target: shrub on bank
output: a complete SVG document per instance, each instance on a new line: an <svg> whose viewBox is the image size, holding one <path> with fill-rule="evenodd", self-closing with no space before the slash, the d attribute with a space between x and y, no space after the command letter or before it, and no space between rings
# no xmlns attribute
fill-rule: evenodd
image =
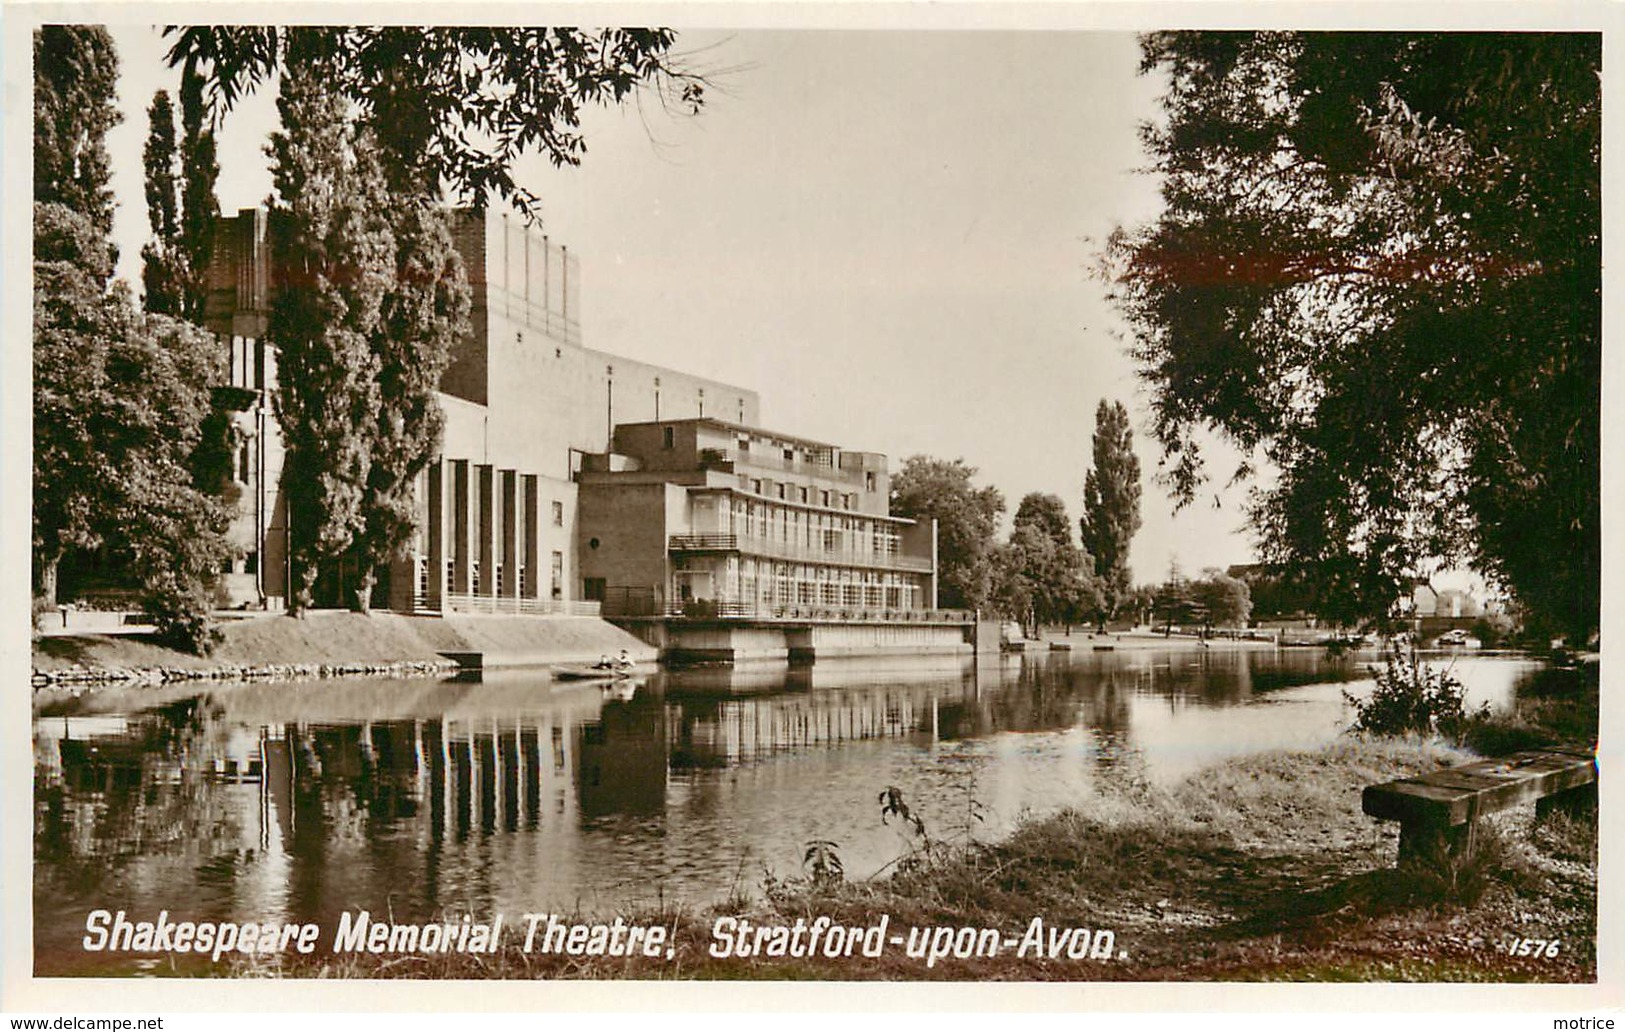
<svg viewBox="0 0 1625 1032"><path fill-rule="evenodd" d="M1368 699L1361 700L1345 692L1345 700L1355 709L1355 718L1350 730L1378 735L1439 734L1453 739L1460 735L1467 721L1462 683L1447 670L1438 669L1421 661L1412 644L1403 652L1396 648L1386 653L1384 666L1371 668L1377 685Z"/></svg>

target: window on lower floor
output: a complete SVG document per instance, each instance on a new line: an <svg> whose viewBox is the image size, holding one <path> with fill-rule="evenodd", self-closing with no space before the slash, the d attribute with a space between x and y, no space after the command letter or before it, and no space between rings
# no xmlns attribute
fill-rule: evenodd
<svg viewBox="0 0 1625 1032"><path fill-rule="evenodd" d="M551 598L556 599L562 599L563 571L563 553L555 550L551 555Z"/></svg>

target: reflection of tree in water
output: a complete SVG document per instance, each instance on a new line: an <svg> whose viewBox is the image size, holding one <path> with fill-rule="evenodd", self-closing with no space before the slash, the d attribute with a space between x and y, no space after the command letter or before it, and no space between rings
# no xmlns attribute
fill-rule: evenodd
<svg viewBox="0 0 1625 1032"><path fill-rule="evenodd" d="M205 713L192 698L126 720L125 732L56 739L61 774L35 780L35 822L36 892L39 897L87 898L97 895L103 885L114 884L139 862L147 880L159 883L183 882L197 875L209 887L230 886L230 871L258 845L259 837L243 801L254 793L251 786L231 786L226 790L211 782L214 770L198 768L194 758L213 755ZM160 872L177 867L191 872L173 878Z"/></svg>

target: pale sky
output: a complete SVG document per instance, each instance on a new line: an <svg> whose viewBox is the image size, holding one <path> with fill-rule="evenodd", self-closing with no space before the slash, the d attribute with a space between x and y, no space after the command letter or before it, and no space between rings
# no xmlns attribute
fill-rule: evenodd
<svg viewBox="0 0 1625 1032"><path fill-rule="evenodd" d="M1102 289L1088 274L1101 242L1117 223L1144 221L1158 209L1154 180L1143 174L1135 127L1155 114L1156 82L1136 76L1137 47L1128 33L836 31L685 32L678 46L718 79L697 119L668 115L657 106L594 113L587 123L588 154L580 169L554 170L539 156L521 163L519 180L544 197L544 231L581 256L584 342L592 347L757 389L764 427L890 455L895 469L911 453L963 459L1004 493L1010 513L1029 490L1055 493L1078 518L1097 400L1104 397L1129 404L1144 472L1143 526L1131 550L1136 581L1162 580L1174 555L1187 573L1252 559L1241 525L1242 490L1221 491L1175 518L1165 492L1151 480L1157 455L1145 438L1146 406ZM126 121L112 136L122 274L139 282L139 248L147 235L139 159L152 91L175 83L154 30L116 27ZM228 211L263 203L271 188L262 147L275 118L267 90L231 115L221 137L220 204ZM1230 469L1214 467L1218 486Z"/></svg>

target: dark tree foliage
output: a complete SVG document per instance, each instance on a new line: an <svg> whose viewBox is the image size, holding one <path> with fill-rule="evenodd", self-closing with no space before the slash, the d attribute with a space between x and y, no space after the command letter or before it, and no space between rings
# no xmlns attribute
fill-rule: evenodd
<svg viewBox="0 0 1625 1032"><path fill-rule="evenodd" d="M219 211L214 189L219 172L212 129L206 123L201 77L190 71L183 73L180 92L182 137L177 144L173 104L167 91L158 90L148 111L149 135L144 151L146 201L153 240L142 249L144 305L148 311L178 316L201 326L207 299L206 278Z"/></svg>
<svg viewBox="0 0 1625 1032"><path fill-rule="evenodd" d="M219 493L199 487L196 460L215 417L210 387L222 377L223 356L212 335L176 318L139 312L127 292L116 291L111 307L127 322L113 337L107 360L107 378L117 386L109 419L118 429L107 457L113 460L107 475L117 494L105 516L110 525L113 551L140 580L145 608L154 620L160 640L177 648L206 652L216 640L208 615L216 603L217 574L233 552L226 538L232 512Z"/></svg>
<svg viewBox="0 0 1625 1032"><path fill-rule="evenodd" d="M891 478L891 513L921 521L938 520L938 603L946 608L985 609L992 596L997 523L1006 506L1000 492L992 486L978 488L972 483L977 471L958 459L950 461L918 455L907 458L902 469Z"/></svg>
<svg viewBox="0 0 1625 1032"><path fill-rule="evenodd" d="M1215 568L1206 570L1202 578L1190 584L1191 595L1203 617L1204 627L1208 629L1217 626L1241 627L1246 624L1252 612L1252 604L1249 586L1243 581Z"/></svg>
<svg viewBox="0 0 1625 1032"><path fill-rule="evenodd" d="M992 582L993 598L1001 614L1019 621L1025 633L1037 637L1051 595L1068 572L1062 568L1063 560L1054 541L1037 524L1027 523L1014 528L1008 542L996 548L992 558Z"/></svg>
<svg viewBox="0 0 1625 1032"><path fill-rule="evenodd" d="M1268 563L1232 567L1225 572L1246 584L1252 606L1252 614L1258 618L1290 618L1305 617L1313 611L1313 599L1309 591L1287 571Z"/></svg>
<svg viewBox="0 0 1625 1032"><path fill-rule="evenodd" d="M1073 541L1070 519L1066 513L1064 503L1058 496L1034 492L1024 496L1013 517L1010 556L1017 559L1032 587L1032 611L1036 622L1070 624L1095 608L1097 600L1092 558ZM1018 542L1019 532L1029 528L1049 543L1041 550Z"/></svg>
<svg viewBox="0 0 1625 1032"><path fill-rule="evenodd" d="M123 283L110 286L115 254L109 240L112 211L105 146L105 131L115 123L116 56L104 30L49 26L36 34L36 172L33 325L34 396L33 537L36 587L48 603L56 599L58 569L70 553L98 552L133 576L165 642L204 652L213 640L208 618L219 568L230 553L224 535L230 517L220 500L196 488L190 462L198 448L219 358L211 337L180 322L139 312Z"/></svg>
<svg viewBox="0 0 1625 1032"><path fill-rule="evenodd" d="M178 208L176 167L178 158L172 105L167 91L158 90L148 110L149 133L143 152L146 200L152 240L142 248L143 305L148 312L172 315L181 314L187 275L184 256L179 253L180 217Z"/></svg>
<svg viewBox="0 0 1625 1032"><path fill-rule="evenodd" d="M447 213L424 201L397 201L390 210L394 213L395 279L383 303L379 325L371 340L378 371L378 405L373 425L374 444L358 552L362 580L360 602L365 609L377 568L407 556L416 526L415 479L440 449L443 419L436 393L456 340L467 331L472 299L452 237Z"/></svg>
<svg viewBox="0 0 1625 1032"><path fill-rule="evenodd" d="M199 71L207 79L209 103L221 114L287 64L301 31L317 38L336 93L357 107L360 122L373 128L385 153L411 157L413 176L430 188L443 184L463 202L482 209L492 192L533 217L540 199L515 181L510 168L518 155L540 151L558 166L578 164L587 149L579 121L583 109L593 104L622 102L644 87L655 90L662 102L695 111L703 101L703 79L681 67L672 54L675 32L649 28L582 29L534 27L333 27L312 34L297 28L269 26L171 26L164 31L173 42L168 61Z"/></svg>
<svg viewBox="0 0 1625 1032"><path fill-rule="evenodd" d="M349 121L318 31L297 32L277 101L282 127L270 141L276 199L271 212L272 256L280 286L272 302L266 338L279 349L279 389L273 397L286 448L282 486L289 502L295 582L290 589L290 610L298 615L311 605L320 569L350 551L365 525L364 497L371 474L379 406L379 363L373 347L383 303L393 281L395 245L389 226L382 176L369 142Z"/></svg>
<svg viewBox="0 0 1625 1032"><path fill-rule="evenodd" d="M1086 473L1083 514L1080 523L1082 545L1092 558L1098 601L1095 617L1101 630L1113 618L1132 593L1132 574L1128 559L1132 539L1140 527L1140 463L1133 449L1133 435L1127 411L1121 402L1101 400L1097 406L1096 427L1092 439L1093 466Z"/></svg>
<svg viewBox="0 0 1625 1032"><path fill-rule="evenodd" d="M96 233L112 234L113 198L109 183L109 161L105 143L106 132L122 120L116 105L117 57L111 38L104 28L93 26L45 25L34 36L35 95L34 100L34 202L62 205L88 219ZM116 252L109 254L109 270L116 259Z"/></svg>
<svg viewBox="0 0 1625 1032"><path fill-rule="evenodd" d="M1031 525L1055 542L1058 548L1065 549L1069 548L1076 552L1077 548L1071 534L1070 520L1065 511L1065 504L1057 495L1032 492L1023 497L1012 519L1013 527Z"/></svg>
<svg viewBox="0 0 1625 1032"><path fill-rule="evenodd" d="M33 548L35 589L51 604L56 601L58 567L68 551L100 548L104 537L103 517L113 504L112 486L106 475L105 437L116 428L109 417L116 387L105 376L106 358L114 328L106 287L113 263L106 237L87 216L57 201L34 204L33 390Z"/></svg>
<svg viewBox="0 0 1625 1032"><path fill-rule="evenodd" d="M1275 484L1256 490L1250 515L1266 556L1311 588L1317 613L1347 623L1382 618L1409 576L1439 562L1469 561L1513 591L1532 622L1584 638L1598 626L1600 393L1600 37L1586 34L1178 33L1145 37L1143 70L1168 76L1162 120L1143 134L1166 206L1154 224L1115 234L1107 260L1153 402L1153 425L1177 499L1191 501L1205 476L1196 434L1215 429L1280 471Z"/></svg>
<svg viewBox="0 0 1625 1032"><path fill-rule="evenodd" d="M181 169L179 248L185 271L183 317L197 325L203 322L207 297L207 272L212 255L219 208L215 190L219 172L214 134L204 102L202 77L192 70L183 70L180 92L182 134L179 153Z"/></svg>

